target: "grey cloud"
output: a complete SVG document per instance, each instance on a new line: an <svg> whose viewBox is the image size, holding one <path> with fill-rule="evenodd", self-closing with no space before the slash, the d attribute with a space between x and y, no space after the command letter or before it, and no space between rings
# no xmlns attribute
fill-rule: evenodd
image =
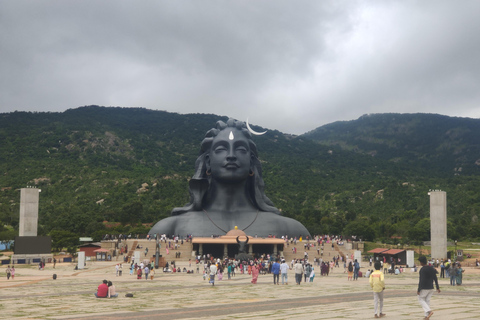
<svg viewBox="0 0 480 320"><path fill-rule="evenodd" d="M332 121L353 119L365 113L380 112L434 112L452 115L479 117L479 39L477 35L480 22L476 17L480 4L475 1L464 1L461 5L448 1L392 1L370 2L306 1L118 1L25 1L0 2L0 113L16 110L58 111L89 104L143 107L183 113L196 112L214 113L244 119L249 116L251 123L291 133L301 133Z"/></svg>

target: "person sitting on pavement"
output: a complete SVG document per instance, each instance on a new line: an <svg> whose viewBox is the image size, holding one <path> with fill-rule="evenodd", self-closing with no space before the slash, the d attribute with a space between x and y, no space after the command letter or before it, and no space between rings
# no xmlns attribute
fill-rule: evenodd
<svg viewBox="0 0 480 320"><path fill-rule="evenodd" d="M97 298L107 298L108 292L108 284L107 286L108 281L107 280L103 280L102 284L99 285L96 293L94 293Z"/></svg>
<svg viewBox="0 0 480 320"><path fill-rule="evenodd" d="M108 281L108 298L114 298L118 297L118 294L116 293L116 289L112 282L110 281Z"/></svg>

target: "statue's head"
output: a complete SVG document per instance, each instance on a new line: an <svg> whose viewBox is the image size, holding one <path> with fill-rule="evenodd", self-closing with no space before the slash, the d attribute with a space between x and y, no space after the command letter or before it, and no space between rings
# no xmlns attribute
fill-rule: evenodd
<svg viewBox="0 0 480 320"><path fill-rule="evenodd" d="M256 206L258 210L279 213L278 209L273 206L273 204L264 193L264 183L262 177L262 171L255 143L253 142L252 137L244 122L230 119L226 123L222 121L218 121L215 128L210 129L206 134L204 139L201 144L201 149L200 154L195 163L195 173L189 183L190 198L190 203L181 208L175 208L171 214L179 214L191 211L201 211L203 207L209 200L209 192L214 181L225 183L239 183L245 181L246 185L246 191L252 203Z"/></svg>
<svg viewBox="0 0 480 320"><path fill-rule="evenodd" d="M201 153L205 155L205 159L206 173L209 179L213 179L219 182L226 183L235 183L245 181L250 177L254 175L254 168L257 157L256 145L251 138L250 132L245 127L245 123L229 119L226 124L222 121L217 122L217 127L208 131L205 138L202 142L201 149Z"/></svg>

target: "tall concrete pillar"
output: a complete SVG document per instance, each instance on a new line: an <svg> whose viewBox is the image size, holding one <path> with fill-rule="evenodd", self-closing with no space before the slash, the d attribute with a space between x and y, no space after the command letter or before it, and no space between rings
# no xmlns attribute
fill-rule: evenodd
<svg viewBox="0 0 480 320"><path fill-rule="evenodd" d="M85 252L83 251L79 251L77 254L77 260L78 258L77 264L77 268L80 270L84 269L85 263Z"/></svg>
<svg viewBox="0 0 480 320"><path fill-rule="evenodd" d="M224 257L228 257L228 245L226 244L224 244Z"/></svg>
<svg viewBox="0 0 480 320"><path fill-rule="evenodd" d="M408 267L412 268L415 263L414 256L414 251L412 250L407 250L406 253L406 263L407 267Z"/></svg>
<svg viewBox="0 0 480 320"><path fill-rule="evenodd" d="M435 190L428 193L430 197L430 209L431 231L431 257L435 259L447 259L447 209L446 192L438 190Z"/></svg>
<svg viewBox="0 0 480 320"><path fill-rule="evenodd" d="M37 236L38 217L39 201L39 193L42 190L35 188L22 188L20 196L20 207L19 230L19 236Z"/></svg>

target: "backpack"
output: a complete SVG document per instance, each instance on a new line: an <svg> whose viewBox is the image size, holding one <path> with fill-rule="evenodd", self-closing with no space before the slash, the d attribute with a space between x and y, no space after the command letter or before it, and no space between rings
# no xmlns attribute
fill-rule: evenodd
<svg viewBox="0 0 480 320"><path fill-rule="evenodd" d="M353 270L353 266L350 264L349 263L348 270L350 272L354 271Z"/></svg>

